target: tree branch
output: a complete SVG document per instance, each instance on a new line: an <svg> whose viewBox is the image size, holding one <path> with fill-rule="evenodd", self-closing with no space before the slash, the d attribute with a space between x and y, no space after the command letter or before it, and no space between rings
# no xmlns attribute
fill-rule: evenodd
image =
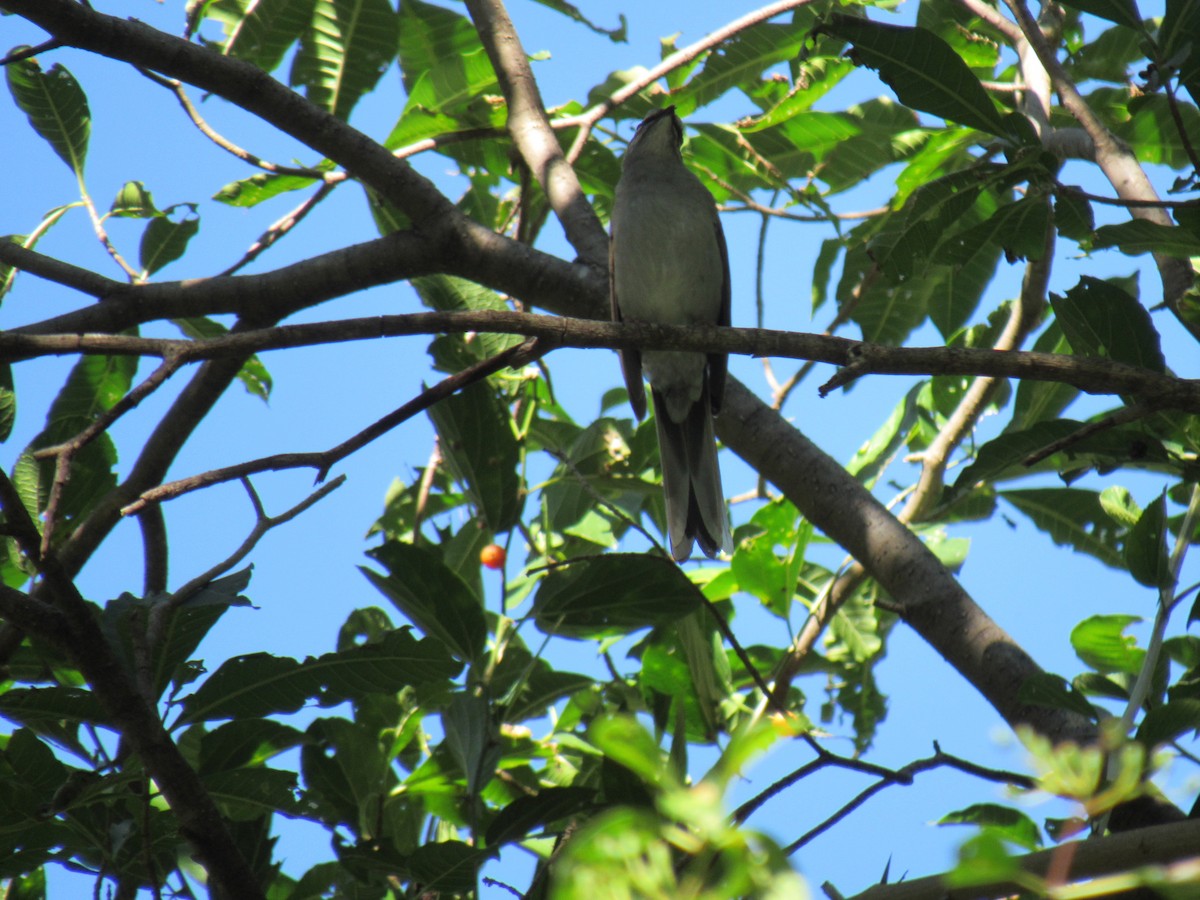
<svg viewBox="0 0 1200 900"><path fill-rule="evenodd" d="M420 334L479 332L519 334L544 340L543 352L552 347L609 348L657 348L812 360L844 367L821 388L822 395L865 374L962 375L1025 379L1066 383L1088 393L1152 398L1157 408L1200 412L1200 380L1179 378L1106 359L1037 352L951 347L908 348L869 343L827 335L761 329L619 323L502 311L415 313L266 328L253 328L202 340L161 339L109 334L49 334L15 331L0 333L0 362L38 356L83 353L167 357L177 355L182 363L247 356L266 351L333 343Z"/></svg>
<svg viewBox="0 0 1200 900"><path fill-rule="evenodd" d="M1079 881L1111 873L1132 870L1144 866L1178 862L1194 858L1200 843L1200 820L1192 820L1156 826L1134 832L1066 843L1018 858L1016 862L1022 870L1044 878L1052 865L1065 855L1071 857L1070 879ZM1009 879L958 889L948 884L943 874L890 885L877 885L855 896L852 900L987 900L1009 896L1023 889L1023 885Z"/></svg>
<svg viewBox="0 0 1200 900"><path fill-rule="evenodd" d="M518 35L501 0L466 0L467 7L495 71L508 104L507 129L523 159L537 179L573 247L584 261L600 270L607 268L608 239L571 166L565 157L546 116L542 99Z"/></svg>

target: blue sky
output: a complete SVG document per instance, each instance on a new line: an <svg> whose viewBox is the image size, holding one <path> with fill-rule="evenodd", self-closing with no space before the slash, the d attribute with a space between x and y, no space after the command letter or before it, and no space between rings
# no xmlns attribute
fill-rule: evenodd
<svg viewBox="0 0 1200 900"><path fill-rule="evenodd" d="M200 651L211 668L229 656L259 650L300 657L330 650L338 627L355 607L388 604L355 570L369 544L364 538L394 478L409 483L428 457L432 433L426 419L415 419L336 467L349 481L307 514L267 536L251 557L256 569L247 593L259 609L231 611ZM253 173L190 128L171 95L122 65L66 50L42 58L66 64L88 93L94 122L86 181L102 210L126 180L143 180L160 205L200 202L202 223L187 256L160 273L164 280L215 274L238 258L269 222L299 200L288 196L259 212L226 208L207 199L223 184ZM428 377L422 337L265 355L276 386L268 404L233 387L180 455L171 478L273 453L330 447L414 395ZM961 579L972 596L1046 668L1070 677L1083 669L1068 644L1069 628L1092 612L1153 613L1153 594L1091 559L1056 547L1015 514L953 529L973 542ZM929 874L947 867L966 831L929 825L950 809L1004 798L1002 789L950 772L933 772L909 788L892 787L793 858L815 888L828 879L846 894L865 888L892 858L891 873ZM987 765L1023 769L1025 756L996 712L916 635L899 626L878 673L890 710L869 760L894 767L931 753L934 739L947 751ZM582 3L580 9L604 26L615 26L617 9L629 16L629 44L614 45L533 2L513 2L510 9L528 52L549 51L535 67L548 106L583 97L612 70L657 62L660 38L678 32L681 47L755 5L668 1L633 5ZM877 376L821 400L815 390L832 371L821 366L786 407L785 414L830 454L845 462L869 436L912 382ZM7 100L0 102L0 127L10 176L0 214L0 234L28 232L48 208L77 199L74 177ZM165 507L172 548L171 586L178 586L232 552L254 523L251 507L239 485L225 485L173 501ZM813 226L775 223L768 247L765 290L769 327L821 330L830 312L810 318L809 286L816 249L827 233ZM337 190L321 209L250 270L269 268L375 236L361 191L352 185ZM862 776L828 771L809 779L766 806L750 823L787 844L868 784ZM596 415L603 393L620 381L615 356L605 351L558 351L551 360L561 401L581 420ZM132 523L123 524L80 576L83 593L97 601L141 587L140 539ZM73 360L23 362L16 370L19 408L16 433L0 451L5 468L41 427L43 413ZM201 108L215 128L267 159L313 163L316 156L215 98ZM725 215L734 279L734 324L753 324L756 217ZM78 307L86 298L26 275L4 301L2 326L8 328ZM119 279L78 209L51 231L37 249ZM309 321L415 310L418 302L407 285L391 285L340 299L292 320ZM1144 296L1156 296L1159 278L1144 261L1112 254L1059 260L1050 289L1065 292L1083 275L1125 274L1141 268ZM375 137L386 137L404 101L394 67L351 117L355 125ZM183 380L178 379L113 428L124 468ZM811 757L800 743L778 744L736 789L732 802L742 801ZM297 875L328 850L321 832L280 822L285 870ZM254 480L269 513L279 513L313 489L309 472L267 474ZM182 5L131 0L97 4L104 11L137 17L172 33L181 30ZM1168 359L1200 377L1200 356L1165 314L1155 313ZM743 599L735 627L743 643L779 641L778 625ZM865 71L821 104L826 110L889 92ZM890 195L887 169L861 190L834 203L839 212L875 207ZM43 40L38 31L11 16L0 20L0 49ZM427 156L413 163L454 195L463 184L443 157ZM730 453L722 453L726 492L734 496L752 487L754 475ZM1120 474L1087 485L1124 484L1144 505L1160 490L1154 478ZM767 392L760 361L737 359L731 370L754 390ZM550 659L578 669L589 646L563 642L550 647ZM992 287L983 307L1015 294L1021 269L1013 265ZM111 221L113 240L135 255L141 223ZM736 118L752 110L750 101L733 94L703 115ZM1181 766L1169 777L1180 803L1197 789L1196 771ZM850 753L849 723L830 725L829 749ZM572 257L552 221L540 247ZM520 869L506 860L494 874L521 883ZM51 895L81 890L55 874ZM906 484L915 469L896 463L891 477ZM1107 405L1090 399L1071 412L1078 417ZM1062 814L1061 806L1031 807L1033 817ZM1185 570L1184 585L1200 576L1194 560ZM484 574L495 606L499 579ZM1104 190L1079 172L1070 179ZM916 343L941 343L931 331Z"/></svg>

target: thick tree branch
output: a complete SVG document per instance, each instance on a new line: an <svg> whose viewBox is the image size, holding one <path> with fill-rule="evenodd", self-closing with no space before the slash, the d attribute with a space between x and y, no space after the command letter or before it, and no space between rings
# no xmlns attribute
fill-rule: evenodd
<svg viewBox="0 0 1200 900"><path fill-rule="evenodd" d="M1017 699L1020 687L1029 677L1042 671L1027 653L983 611L925 545L836 462L808 440L736 380L728 385L724 411L717 423L719 436L754 468L780 488L804 516L866 566L869 572L896 600L901 616L981 693L1011 726L1026 724L1055 741L1089 741L1094 735L1094 724L1074 712L1026 705Z"/></svg>
<svg viewBox="0 0 1200 900"><path fill-rule="evenodd" d="M519 334L544 340L547 347L563 346L587 348L659 348L812 360L844 367L821 391L826 394L835 387L867 374L962 375L1025 379L1066 383L1088 393L1151 397L1156 407L1200 412L1200 380L1185 379L1104 359L1036 352L950 347L908 348L869 343L828 335L761 329L616 323L502 311L429 312L244 330L215 338L193 341L106 334L53 334L10 332L0 334L0 361L42 356L82 353L174 357L184 363L240 357L266 351L341 342L430 333L490 332Z"/></svg>
<svg viewBox="0 0 1200 900"><path fill-rule="evenodd" d="M1128 202L1159 199L1151 183L1132 152L1113 135L1089 106L1067 74L1023 0L1004 0L1050 78L1063 106L1081 125L1093 142L1095 149L1095 160L1121 199ZM1196 339L1200 341L1200 324L1191 321L1182 313L1180 302L1194 281L1194 272L1187 260L1155 254L1155 260L1162 280L1164 302ZM1161 207L1131 205L1131 214L1167 227L1174 224Z"/></svg>
<svg viewBox="0 0 1200 900"><path fill-rule="evenodd" d="M582 260L599 269L606 268L608 255L607 236L563 152L545 114L543 102L526 54L502 0L466 0L466 4L497 76L508 104L507 128L520 154L537 179L572 245Z"/></svg>
<svg viewBox="0 0 1200 900"><path fill-rule="evenodd" d="M1048 874L1052 866L1064 857L1070 859L1069 878L1077 881L1152 865L1175 863L1195 858L1200 844L1200 819L1150 827L1136 832L1068 843L1021 857L1016 861L1022 870L1040 878ZM889 885L879 885L855 896L852 900L986 900L1011 896L1025 886L1009 880L962 888L951 887L942 874Z"/></svg>

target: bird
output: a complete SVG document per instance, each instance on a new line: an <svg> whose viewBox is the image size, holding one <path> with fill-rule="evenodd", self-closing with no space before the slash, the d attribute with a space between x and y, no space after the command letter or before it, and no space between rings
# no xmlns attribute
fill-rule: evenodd
<svg viewBox="0 0 1200 900"><path fill-rule="evenodd" d="M673 104L650 113L639 125L626 150L610 216L609 273L613 321L684 325L730 325L731 289L727 247L713 195L684 164L681 149L684 128ZM732 551L729 521L720 475L713 421L722 406L727 372L727 355L718 353L626 349L620 351L621 366L631 406L639 421L647 414L642 372L650 384L658 436L670 553L677 562L689 558L695 541L708 558Z"/></svg>

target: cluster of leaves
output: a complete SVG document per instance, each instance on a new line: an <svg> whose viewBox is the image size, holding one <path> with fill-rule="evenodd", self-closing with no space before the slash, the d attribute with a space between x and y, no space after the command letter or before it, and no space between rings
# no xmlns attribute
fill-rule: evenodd
<svg viewBox="0 0 1200 900"><path fill-rule="evenodd" d="M211 673L193 657L229 605L244 603L248 572L209 584L201 593L124 596L94 609L109 642L131 676L163 711L173 736L272 897L387 896L399 885L457 895L477 890L479 868L507 847L522 845L543 860L530 895L590 896L597 879L613 884L613 896L672 892L683 885L696 896L800 896L800 885L772 841L728 824L720 800L730 780L774 735L760 724L763 678L779 669L785 642L736 648L724 631L740 604L757 600L785 634L826 593L838 575L817 550L825 541L794 505L779 497L738 523L729 563L684 572L659 556L604 553L635 532L650 541L664 530L653 425L614 416L625 395L611 390L596 421L579 423L556 401L547 368L526 369L477 382L430 411L441 455L409 484L397 486L373 528L366 577L413 628L377 608L354 611L338 635L335 651L300 661L261 652L221 662ZM684 116L736 90L758 113L735 124L700 124L689 133L687 161L720 201L734 207L777 193L785 206L826 218L835 231L822 245L811 287L814 313L832 301L868 340L898 345L928 322L954 347L993 347L1012 305L981 309L1002 261L1046 262L1054 233L1086 252L1200 254L1200 219L1181 209L1176 227L1134 221L1098 227L1088 196L1060 181L1063 159L1048 150L1010 92L989 92L983 80L1011 82L1021 77L997 28L949 0L923 0L915 29L803 6L786 21L757 24L667 78L672 100ZM189 4L189 32L215 51L274 72L290 61L289 81L308 101L344 120L398 60L407 104L389 135L389 150L460 133L437 148L470 179L458 209L497 232L519 219L532 241L550 209L545 197L510 174L500 85L475 28L462 14L421 0L200 0ZM1030 467L1025 459L1088 423L1062 417L1079 392L1060 383L1029 381L990 398L1008 417L1002 432L969 452L960 474L914 527L950 569L967 554L945 526L1013 508L1053 540L1169 594L1175 587L1167 543L1195 519L1169 506L1192 506L1200 439L1195 417L1161 411L1075 441ZM135 756L110 752L96 731L112 727L71 658L29 638L9 660L0 713L19 726L0 739L0 805L13 812L0 828L0 875L33 896L50 861L128 883L160 884L181 862L183 837ZM1127 765L1110 784L1099 762L1041 752L1052 772L1087 771L1050 789L1099 814L1139 791L1147 750L1200 728L1200 639L1184 635L1138 649L1124 632L1134 617L1101 616L1082 621L1070 640L1089 672L1027 682L1022 700L1100 717L1104 700L1128 701L1140 681L1148 708ZM1200 50L1185 37L1200 27L1182 3L1157 28L1130 11L1133 4L1078 4L1114 21L1092 38L1071 8L1062 27L1068 74L1091 89L1084 97L1144 162L1191 166L1185 135L1200 133L1197 108L1173 95L1181 84L1195 99L1200 88ZM29 248L71 208L85 207L101 222L108 216L146 220L132 279L142 282L185 253L199 230L199 203L159 207L141 182L122 186L106 215L96 214L84 177L90 127L86 95L63 65L22 59L7 66L11 96L80 181L81 201L52 209L31 234L9 239ZM49 409L45 430L16 462L13 480L33 517L46 516L53 547L108 496L116 484L116 447L105 431L72 456L72 478L57 480L53 458L33 453L65 443L112 411L129 394L137 366L129 357L84 356ZM797 683L776 703L800 729L847 722L859 753L869 748L888 711L874 674L895 619L868 578L832 615L821 651L808 654ZM1055 296L1034 349L1168 371L1156 327L1131 280L1086 278ZM870 490L885 485L884 472L901 453L922 454L947 426L970 380L938 375L915 385L847 467ZM295 878L279 873L270 828L276 815L318 823L332 835L333 860ZM316 160L308 170L254 175L219 188L216 203L246 209L292 192L326 190L330 160ZM414 281L422 303L434 310L494 310L508 307L495 292L444 274ZM620 171L612 142L589 139L574 168L599 213L605 215ZM514 336L439 336L429 345L433 368L454 373L514 345ZM844 232L831 203L886 167L897 191L880 213ZM526 629L599 646L612 677L554 669ZM1144 469L1162 476L1170 489L1142 509L1127 491L1073 486L1087 472ZM984 839L1036 846L1038 826L1008 809L973 807L946 818L986 825ZM860 64L877 70L896 97L873 99L836 113L815 109ZM507 574L501 610L487 610L478 560L484 546L525 547L519 573ZM5 584L23 587L34 574L12 540L0 565ZM400 211L367 192L382 235L409 226ZM970 844L962 878L992 877L996 857ZM716 747L717 763L706 776L689 778L689 748ZM612 111L616 121L639 118L656 102L648 90ZM265 398L271 377L256 358L243 367L242 382ZM177 320L189 338L217 335L224 327L209 319ZM0 437L11 428L11 375L0 384ZM589 105L635 77L615 72L594 88ZM1065 487L1009 486L1033 475L1059 473ZM1154 76L1131 90L1127 70L1139 58ZM321 710L303 730L287 723L302 706ZM1179 313L1194 326L1197 306L1189 297ZM553 111L563 119L586 109L572 102ZM147 647L148 621L166 622Z"/></svg>

